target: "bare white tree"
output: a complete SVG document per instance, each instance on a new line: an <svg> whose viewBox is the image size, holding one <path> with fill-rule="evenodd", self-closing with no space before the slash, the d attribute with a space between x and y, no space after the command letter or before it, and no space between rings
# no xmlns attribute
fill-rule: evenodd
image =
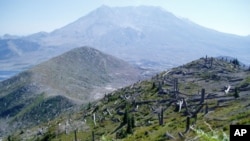
<svg viewBox="0 0 250 141"><path fill-rule="evenodd" d="M183 103L183 99L182 99L176 103L178 104L176 105L179 105L179 111L180 113Z"/></svg>
<svg viewBox="0 0 250 141"><path fill-rule="evenodd" d="M95 113L93 113L93 120L95 127L96 125L96 120Z"/></svg>
<svg viewBox="0 0 250 141"><path fill-rule="evenodd" d="M225 94L228 94L230 90L231 86L229 85L228 84L226 91L225 89Z"/></svg>

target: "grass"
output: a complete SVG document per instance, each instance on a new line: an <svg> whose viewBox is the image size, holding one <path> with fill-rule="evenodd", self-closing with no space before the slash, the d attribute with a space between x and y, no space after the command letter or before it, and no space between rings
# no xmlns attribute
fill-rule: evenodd
<svg viewBox="0 0 250 141"><path fill-rule="evenodd" d="M202 87L195 83L190 83L186 82L188 83L180 83L179 86L180 91L182 91L189 94L197 94L198 90L199 92L201 88Z"/></svg>
<svg viewBox="0 0 250 141"><path fill-rule="evenodd" d="M175 140L191 140L214 141L222 140L223 141L229 141L229 124L250 124L250 116L249 103L249 99L245 98L240 98L221 103L220 104L225 106L217 106L217 101L220 99L207 99L206 102L209 108L209 112L205 115L205 106L197 115L197 120L193 117L190 118L191 130L184 134L186 129L186 123L187 115L185 115L185 108L182 108L181 112L174 111L177 102L173 102L171 106L169 103L152 102L139 105L138 109L134 108L138 105L133 105L133 98L127 100L122 98L124 95L129 96L138 95L134 98L138 101L147 101L167 99L171 98L171 94L161 95L158 94L158 82L162 82L164 72L149 80L134 84L133 86L123 88L116 91L111 94L107 94L105 98L101 100L82 107L82 109L76 113L64 116L60 119L55 119L50 122L48 134L52 136L54 141L63 141L74 140L74 128L78 128L77 136L78 140L92 140L92 131L94 131L95 137L96 140L107 141L115 140L122 141L146 141L150 140L159 141L166 141L166 132L175 137ZM216 83L218 82L216 75L214 79L210 79L214 72L210 70L203 72L199 75L195 74L195 77L186 76L188 77L185 81L182 74L174 74L174 77L179 77L179 90L188 95L182 95L187 101L191 111L192 107L194 112L199 106L198 102L191 101L192 95L202 88L201 84L205 87L207 86L206 93L212 92L218 95L222 85ZM123 118L123 114L116 114L124 112L126 107L129 108L130 113L134 115L136 126L133 130L133 134L126 134L126 126L120 126ZM70 119L72 128L67 135L63 132L54 136L53 133L57 132L58 123L63 123ZM164 124L161 126L159 125L157 111L160 107L164 107L166 109L164 112ZM81 125L85 127L81 129L75 123L83 122L85 118L87 121L85 125ZM95 113L97 125L94 126L92 114ZM201 78L207 78L210 80L200 83L195 80L201 80ZM242 83L250 83L250 78L248 75ZM172 90L172 85L167 85L162 88ZM125 137L117 139L118 132ZM198 66L194 64L189 64L190 68ZM185 137L181 138L178 133L183 133ZM108 108L112 115L107 114L106 108L107 110ZM171 81L173 78L172 74L168 77ZM199 73L197 70L194 71Z"/></svg>
<svg viewBox="0 0 250 141"><path fill-rule="evenodd" d="M237 86L240 87L244 87L250 85L250 76L248 76Z"/></svg>
<svg viewBox="0 0 250 141"><path fill-rule="evenodd" d="M157 115L154 115L151 119L152 124L148 126L143 125L134 128L134 134L130 135L123 139L115 139L116 137L115 132L114 134L110 134L115 127L119 126L119 123L114 123L109 120L109 118L101 123L99 121L97 127L94 127L93 122L92 124L91 118L87 118L88 123L87 124L91 126L88 130L82 131L77 131L77 136L78 140L92 140L92 131L95 131L95 138L100 140L107 141L115 140L132 141L136 140L139 141L155 140L160 141L166 140L165 134L167 132L173 135L177 140L179 137L177 133L185 131L185 121L186 117L182 116L177 112L173 112L171 108L164 112L164 126L159 126L158 124ZM211 120L205 118L205 121L211 126L212 130L206 125L204 123L203 116L205 116L201 113L202 114L198 114L198 119L195 130L191 131L185 135L185 139L194 139L196 138L200 140L209 141L216 141L221 140L228 141L228 134L225 133L228 132L228 128L221 130L223 126L221 125L228 123L228 121L224 122ZM230 111L235 111L240 108L239 103L235 103L231 108L219 108L214 111L209 117L214 117L218 116L220 117L226 113L230 114ZM61 134L57 135L49 134L53 137L52 141L63 141L74 140L74 131L69 134ZM245 121L247 116L249 116L249 112L245 112L233 118L238 118L242 117ZM144 118L140 114L136 113L137 118L140 122L145 119L145 117L150 117L150 115L144 115ZM141 106L142 111L146 110L146 106ZM56 127L50 129L51 131L56 130ZM56 123L54 120L52 124ZM214 101L208 101L212 103ZM125 127L122 128L125 130ZM115 116L118 117L120 116Z"/></svg>
<svg viewBox="0 0 250 141"><path fill-rule="evenodd" d="M39 94L39 96L33 101L35 102L33 102L29 105L26 107L15 116L14 119L17 119L21 117L25 114L29 112L35 107L41 103L44 99L44 93L43 93Z"/></svg>
<svg viewBox="0 0 250 141"><path fill-rule="evenodd" d="M194 139L197 138L199 138L199 140L206 141L229 141L229 137L228 134L224 133L226 132L220 131L214 131L214 130L209 132L205 132L201 129L193 129L197 136L194 137Z"/></svg>

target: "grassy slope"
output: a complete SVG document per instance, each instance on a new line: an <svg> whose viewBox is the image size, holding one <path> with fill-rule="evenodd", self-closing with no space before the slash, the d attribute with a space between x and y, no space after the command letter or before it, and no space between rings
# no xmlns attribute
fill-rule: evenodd
<svg viewBox="0 0 250 141"><path fill-rule="evenodd" d="M82 108L79 112L58 118L43 126L48 128L42 136L31 135L28 137L32 140L36 139L41 140L47 137L55 141L59 140L66 141L74 139L74 130L77 129L77 138L81 140L92 140L92 130L97 140L121 140L128 141L167 140L166 133L171 134L177 140L193 139L196 140L228 140L229 136L229 124L250 124L250 100L249 89L242 89L249 87L249 81L250 73L239 68L234 68L232 64L218 60L214 60L214 66L211 68L204 67L204 59L200 59L183 66L175 68L168 72L163 72L148 80L136 83L131 86L118 90L106 96L102 100L89 104ZM189 109L197 110L199 107L199 100L200 94L196 94L204 87L206 91L206 99L200 112L198 113L196 123L194 117L191 117L191 130L185 134L187 117L185 114L186 111L184 107L180 112L175 111L176 106L174 101L171 105L169 100L174 99L171 91L173 87L173 79L178 77L180 97L186 98ZM130 116L134 115L136 127L133 130L133 134L125 134L128 125L122 125L123 114L117 114L124 112L125 108L129 109ZM230 84L233 90L237 85L240 89L240 97L236 99L233 95L234 91L230 91L228 95L224 94L224 86ZM164 107L164 121L163 125L159 125L158 120L157 113L153 113L160 107ZM65 135L65 127L59 126L59 124L69 123L67 126L68 131ZM159 88L169 91L165 94L159 94ZM93 113L95 113L97 125L95 126L93 122ZM208 113L205 114L205 105L208 104ZM22 135L16 135L16 137L23 138L26 133ZM142 101L148 101L147 103L141 104ZM180 137L179 133L182 133L184 137ZM126 137L118 137L118 136L126 135ZM124 98L125 95L131 98ZM211 94L216 96L211 98ZM193 100L198 97L198 101ZM162 103L161 100L167 100ZM164 85L160 85L163 81ZM38 129L32 129L35 131ZM139 106L137 110L137 105Z"/></svg>
<svg viewBox="0 0 250 141"><path fill-rule="evenodd" d="M97 94L101 95L105 92L111 91L107 87L112 84L112 89L126 85L136 81L140 77L139 70L121 60L88 47L83 47L74 49L64 54L38 65L11 78L0 83L0 126L6 125L8 128L0 128L0 137L20 128L33 126L52 119L57 116L66 111L71 107L80 103L86 103L95 99Z"/></svg>

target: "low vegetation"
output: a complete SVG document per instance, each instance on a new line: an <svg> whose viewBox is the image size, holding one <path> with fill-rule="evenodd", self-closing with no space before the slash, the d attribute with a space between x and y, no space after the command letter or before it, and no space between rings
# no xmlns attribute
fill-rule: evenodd
<svg viewBox="0 0 250 141"><path fill-rule="evenodd" d="M62 141L75 140L79 141L88 140L93 140L110 141L114 140L133 141L145 141L152 140L156 141L175 140L229 141L229 125L236 124L250 124L250 88L248 84L250 76L249 71L239 67L234 67L235 64L219 59L205 57L187 64L158 74L150 79L137 82L130 86L122 88L107 94L100 100L83 105L77 110L65 112L59 117L35 127L10 135L6 140L43 140Z"/></svg>

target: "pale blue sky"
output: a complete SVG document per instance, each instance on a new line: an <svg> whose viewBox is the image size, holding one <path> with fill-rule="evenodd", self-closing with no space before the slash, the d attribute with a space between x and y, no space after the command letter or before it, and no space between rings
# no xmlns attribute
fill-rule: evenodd
<svg viewBox="0 0 250 141"><path fill-rule="evenodd" d="M72 22L94 10L102 5L113 6L131 6L148 5L159 6L172 13L180 17L186 18L200 25L223 32L241 35L250 35L250 0L0 0L0 36L6 34L6 33L14 35L26 35L42 31L50 32L56 29L64 26Z"/></svg>

